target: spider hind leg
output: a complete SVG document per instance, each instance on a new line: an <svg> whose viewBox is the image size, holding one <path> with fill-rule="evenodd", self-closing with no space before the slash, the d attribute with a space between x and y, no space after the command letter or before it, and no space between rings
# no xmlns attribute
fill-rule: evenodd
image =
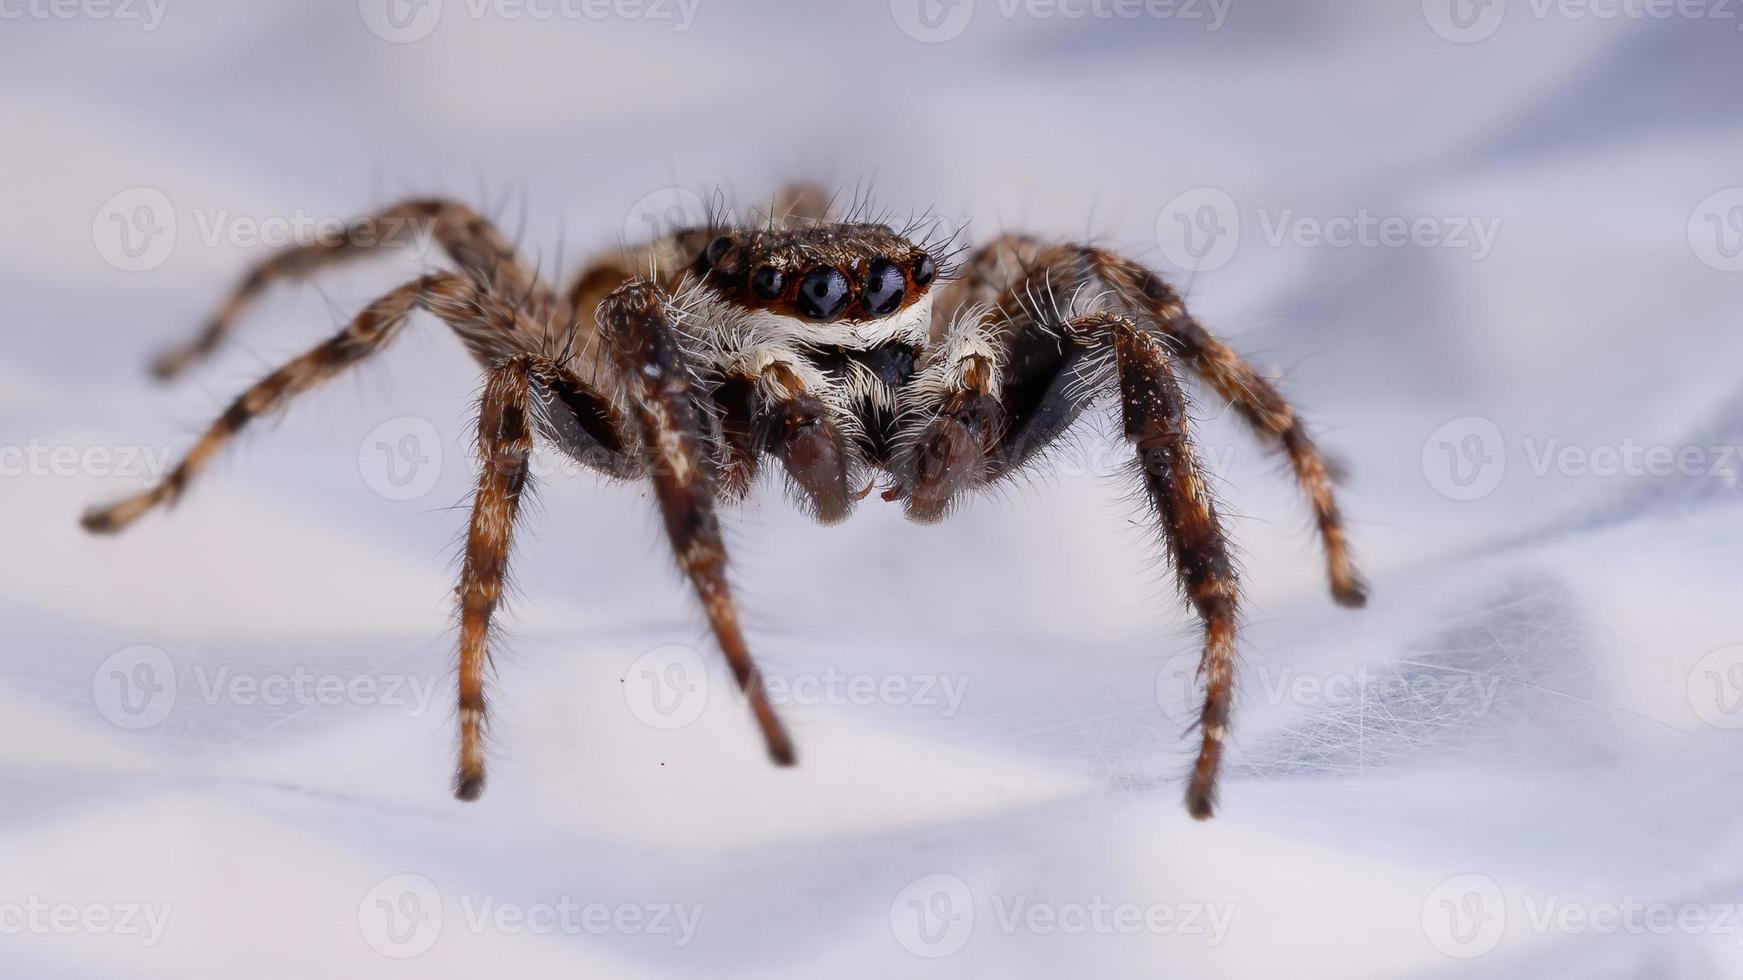
<svg viewBox="0 0 1743 980"><path fill-rule="evenodd" d="M441 273L417 279L385 295L357 315L341 332L267 375L238 396L163 479L143 492L112 505L88 510L80 521L86 530L95 533L117 533L152 509L174 503L226 445L254 419L285 406L289 401L383 349L396 337L415 308L426 309L451 326L483 364L520 352L516 325L520 314L477 284L454 274Z"/></svg>
<svg viewBox="0 0 1743 980"><path fill-rule="evenodd" d="M428 238L441 247L460 270L504 296L524 297L523 304L538 321L555 308L554 296L517 255L512 245L490 222L465 204L443 199L410 200L348 224L338 236L290 247L251 267L203 328L193 337L159 353L151 362L150 371L159 380L170 381L213 354L234 331L247 308L274 283L307 278L316 272L384 249L419 245Z"/></svg>

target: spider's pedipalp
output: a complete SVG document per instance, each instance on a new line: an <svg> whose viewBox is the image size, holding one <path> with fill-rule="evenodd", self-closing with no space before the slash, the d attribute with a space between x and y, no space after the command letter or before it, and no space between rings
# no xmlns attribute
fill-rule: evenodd
<svg viewBox="0 0 1743 980"><path fill-rule="evenodd" d="M827 386L807 386L792 365L777 361L759 373L756 385L759 389L772 389L761 410L762 422L752 424L762 431L759 440L783 465L792 484L817 522L834 525L847 517L855 500L850 486L854 457L837 419L838 415L821 395Z"/></svg>
<svg viewBox="0 0 1743 980"><path fill-rule="evenodd" d="M1002 402L1004 352L991 334L988 310L972 310L954 318L941 341L929 351L919 370L903 391L903 410L899 419L905 433L895 445L893 464L907 517L919 524L941 521L963 495L988 481L996 471L994 452L1005 435L1006 411Z"/></svg>

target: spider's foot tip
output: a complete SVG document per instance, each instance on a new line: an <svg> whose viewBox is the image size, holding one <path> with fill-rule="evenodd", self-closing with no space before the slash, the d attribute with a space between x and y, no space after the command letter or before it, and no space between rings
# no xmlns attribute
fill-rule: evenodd
<svg viewBox="0 0 1743 980"><path fill-rule="evenodd" d="M1192 818L1201 822L1211 820L1214 815L1214 803L1209 797L1193 795L1188 798L1187 805L1188 811Z"/></svg>
<svg viewBox="0 0 1743 980"><path fill-rule="evenodd" d="M1366 583L1359 581L1333 589L1334 600L1341 606L1352 609L1364 608L1368 604L1369 596L1369 591Z"/></svg>
<svg viewBox="0 0 1743 980"><path fill-rule="evenodd" d="M148 373L154 380L164 383L172 382L181 375L186 365L186 359L175 352L167 352L153 357L148 366Z"/></svg>
<svg viewBox="0 0 1743 980"><path fill-rule="evenodd" d="M791 743L785 741L769 745L769 755L774 764L781 767L792 767L797 765L796 753Z"/></svg>
<svg viewBox="0 0 1743 980"><path fill-rule="evenodd" d="M122 525L116 519L112 508L102 507L93 507L88 509L81 515L80 526L86 531L93 534L111 534L120 530Z"/></svg>
<svg viewBox="0 0 1743 980"><path fill-rule="evenodd" d="M466 802L473 802L480 798L485 786L485 775L481 773L460 773L455 778L453 791L455 799Z"/></svg>

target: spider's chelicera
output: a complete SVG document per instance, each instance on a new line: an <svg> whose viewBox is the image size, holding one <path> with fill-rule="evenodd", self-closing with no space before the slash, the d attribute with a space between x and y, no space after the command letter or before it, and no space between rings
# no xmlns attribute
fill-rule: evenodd
<svg viewBox="0 0 1743 980"><path fill-rule="evenodd" d="M679 566L692 585L776 763L792 764L795 750L766 696L741 631L726 576L716 502L741 499L771 457L783 470L793 498L824 524L841 521L878 481L916 522L936 522L973 491L1020 472L1103 395L1115 397L1135 468L1188 600L1203 620L1201 746L1186 789L1190 813L1210 817L1231 702L1239 591L1223 528L1197 460L1178 369L1189 369L1229 402L1264 441L1284 452L1315 513L1335 598L1361 606L1366 592L1351 563L1327 469L1298 416L1272 385L1189 315L1176 291L1149 269L1104 248L1006 234L973 251L947 277L943 249L874 221L834 221L815 187L785 191L764 221L691 228L585 267L562 293L548 287L491 224L463 204L411 201L354 226L354 234L282 252L252 271L202 334L154 362L159 377L173 377L220 346L248 301L273 284L411 237L375 234L387 227L433 236L456 267L406 283L366 307L342 332L280 368L240 395L161 482L137 496L84 515L87 530L116 532L156 505L172 503L220 449L249 422L385 347L419 308L452 327L486 372L477 435L480 469L458 593L460 610L458 798L474 799L484 788L485 665L517 512L523 503L535 437L610 477L650 480Z"/></svg>

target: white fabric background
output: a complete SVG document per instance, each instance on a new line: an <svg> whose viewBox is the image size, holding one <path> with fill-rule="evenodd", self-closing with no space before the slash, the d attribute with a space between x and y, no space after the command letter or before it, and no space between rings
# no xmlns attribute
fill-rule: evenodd
<svg viewBox="0 0 1743 980"><path fill-rule="evenodd" d="M0 976L26 978L507 976L1743 977L1743 923L1611 933L1540 921L1545 908L1590 914L1631 901L1705 913L1743 899L1742 791L1726 647L1743 642L1736 461L1687 476L1603 475L1537 458L1553 448L1726 447L1743 442L1737 274L1701 238L1704 200L1743 181L1737 19L1602 19L1512 2L1494 36L1466 45L1437 36L1419 3L1235 0L1218 31L1179 19L1006 16L984 0L958 38L928 44L903 34L889 4L703 3L688 30L645 18L473 17L455 0L423 40L382 41L353 3L230 4L169 0L160 24L35 15L0 21L0 283L4 284L0 601L0 911L38 902L98 910L145 902L170 914L161 939L0 926ZM450 801L450 593L466 494L475 370L443 330L422 321L386 355L249 433L177 507L110 541L79 534L76 514L143 481L99 464L53 466L30 447L182 449L233 393L420 267L403 256L272 292L221 357L172 389L145 380L146 356L193 330L259 249L234 236L272 218L346 218L405 194L441 192L492 206L548 271L637 230L647 196L716 188L753 203L793 174L874 188L880 204L970 219L971 239L1008 227L1103 240L1180 276L1203 320L1276 372L1351 474L1343 496L1375 602L1361 614L1332 607L1296 490L1209 397L1196 406L1246 572L1242 686L1221 817L1201 826L1184 816L1178 782L1193 748L1167 695L1197 640L1116 472L1064 463L936 528L911 527L874 498L843 528L812 529L770 489L728 524L753 649L776 678L907 684L908 695L815 697L782 711L801 744L801 768L772 770L718 669L693 724L659 731L629 709L652 652L677 644L715 661L641 489L553 474L519 540L510 640L499 656L491 789L476 806ZM1273 245L1269 224L1360 215L1499 221L1495 248ZM467 921L482 902L525 910L565 900L619 907L702 906L691 941L628 929L531 934ZM1177 194L1217 187L1238 209L1240 247L1220 269L1184 276L1157 241ZM1226 936L1006 923L1016 901L1069 917L1078 906L1232 909ZM148 272L115 268L109 201L142 186L162 193L177 220L172 252ZM300 675L434 684L433 704L359 695L271 704L210 685ZM419 431L432 488L414 501L378 494L380 452ZM1444 447L1486 437L1492 493L1458 500ZM118 726L129 677L168 714L142 729ZM954 917L936 946L918 938L913 900ZM378 898L425 916L393 946ZM918 688L943 678L961 689L954 712Z"/></svg>

